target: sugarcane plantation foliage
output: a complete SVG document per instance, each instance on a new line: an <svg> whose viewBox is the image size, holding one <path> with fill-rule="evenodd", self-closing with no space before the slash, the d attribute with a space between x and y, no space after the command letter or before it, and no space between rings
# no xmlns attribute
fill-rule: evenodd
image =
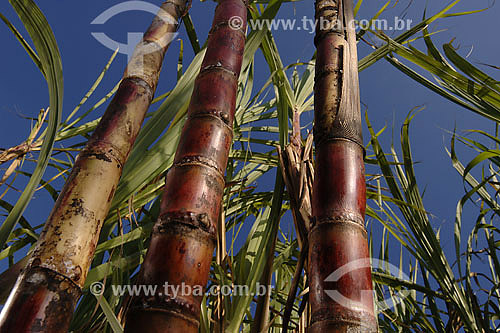
<svg viewBox="0 0 500 333"><path fill-rule="evenodd" d="M498 214L500 156L498 130L500 119L500 83L488 73L496 68L473 63L451 42L438 47L433 41L437 23L461 16L480 16L483 8L473 3L465 13L457 10L460 0L444 3L438 12L426 11L421 21L389 35L372 25L355 27L354 20L374 21L392 6L406 6L397 1L380 2L380 10L367 17L359 15L364 1L342 0L306 0L319 24L310 36L316 46L297 62L284 64L271 26L252 24L278 17L285 7L294 6L296 1L219 0L216 6L199 0L150 1L160 8L114 87L106 87L107 94L96 96L118 53L102 63L104 68L78 105L63 105L63 67L57 40L44 14L33 0L8 0L19 21L2 12L3 28L15 38L47 82L49 105L41 105L25 141L0 151L0 199L3 221L0 227L1 293L0 332L428 332L494 332L500 328L500 276ZM390 145L391 132L371 125L376 105L361 109L358 72L386 63L407 80L420 85L454 105L458 112L472 112L492 126L472 129L465 135L450 127L445 150L464 187L453 220L454 235L442 235L425 206L424 189L417 179L410 140L411 124L418 115L416 107L401 124L391 124L401 131ZM50 196L53 206L38 214L40 220L27 220L25 213L36 195ZM204 7L213 22L206 41L202 40L192 8ZM180 48L170 46L179 28L186 32ZM138 292L116 292L118 286L151 286ZM177 67L177 76L160 76L161 67ZM189 292L166 293L165 285L180 286ZM166 52L176 52L177 64L164 60ZM168 92L156 88L163 80L171 83ZM360 46L370 50L357 59ZM187 61L187 47L195 55ZM455 251L447 246L453 238Z"/></svg>

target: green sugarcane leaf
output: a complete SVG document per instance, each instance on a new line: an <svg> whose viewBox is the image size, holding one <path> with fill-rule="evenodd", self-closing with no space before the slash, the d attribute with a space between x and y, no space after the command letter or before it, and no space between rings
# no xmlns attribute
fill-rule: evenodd
<svg viewBox="0 0 500 333"><path fill-rule="evenodd" d="M4 15L0 13L0 18L9 28L24 48L35 64L44 75L44 70L39 57L29 44L21 34L14 26Z"/></svg>
<svg viewBox="0 0 500 333"><path fill-rule="evenodd" d="M114 313L111 307L107 301L106 298L101 295L99 296L95 295L98 303L106 317L106 318L114 333L123 333L124 331L118 319Z"/></svg>
<svg viewBox="0 0 500 333"><path fill-rule="evenodd" d="M463 72L477 81L493 90L500 94L500 86L499 82L480 70L458 54L450 43L443 45L443 49L449 60Z"/></svg>
<svg viewBox="0 0 500 333"><path fill-rule="evenodd" d="M403 33L394 39L395 42L400 44L406 41L414 35L423 30L430 24L435 21L445 16L447 12L460 2L462 0L455 0L438 13L429 18L422 21L409 30ZM369 67L392 52L393 50L390 43L387 44L377 49L377 50L360 60L358 66L360 72ZM372 30L369 31L373 32Z"/></svg>
<svg viewBox="0 0 500 333"><path fill-rule="evenodd" d="M199 53L201 49L195 28L190 15L188 14L182 17L182 19L192 47L195 54Z"/></svg>
<svg viewBox="0 0 500 333"><path fill-rule="evenodd" d="M80 121L85 117L92 111L100 105L103 104L102 103L92 108L77 119L71 123L68 123L71 119L78 111L81 107L92 95L101 82L112 63L116 57L118 53L119 49L116 49L95 81L91 87L79 103L74 109L64 122L65 128L70 128ZM113 90L115 92L118 88L119 84L117 84Z"/></svg>
<svg viewBox="0 0 500 333"><path fill-rule="evenodd" d="M480 163L486 160L500 157L500 150L489 150L481 153L474 158L466 167L464 171L463 176L464 177L476 166Z"/></svg>

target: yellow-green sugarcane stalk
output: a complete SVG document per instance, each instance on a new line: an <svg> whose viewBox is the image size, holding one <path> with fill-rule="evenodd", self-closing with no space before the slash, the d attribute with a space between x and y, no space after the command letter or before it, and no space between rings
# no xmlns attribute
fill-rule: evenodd
<svg viewBox="0 0 500 333"><path fill-rule="evenodd" d="M180 19L188 9L187 0L169 0L163 3L159 12L137 46L125 72L119 88L98 126L83 151L79 154L71 173L48 219L27 265L18 279L0 316L0 332L67 332L73 311L80 296L95 250L103 222L106 217L125 163L155 93L164 56L178 27Z"/></svg>

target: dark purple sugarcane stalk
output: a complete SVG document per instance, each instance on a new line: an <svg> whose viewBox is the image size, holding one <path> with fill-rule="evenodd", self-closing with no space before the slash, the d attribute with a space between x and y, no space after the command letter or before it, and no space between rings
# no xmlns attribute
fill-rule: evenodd
<svg viewBox="0 0 500 333"><path fill-rule="evenodd" d="M158 286L155 295L139 295L132 299L126 320L125 332L198 332L201 300L200 287L205 288L207 283L216 240L216 229L219 216L225 181L224 176L233 135L232 128L236 103L238 80L242 64L245 41L247 10L244 0L220 0L216 9L212 27L209 36L206 54L195 84L186 122L183 129L173 166L168 172L159 217L154 227L148 251L137 280L137 284ZM176 295L164 288L167 284L173 287L184 288L191 292Z"/></svg>
<svg viewBox="0 0 500 333"><path fill-rule="evenodd" d="M75 306L81 295L89 267L93 257L102 225L108 213L121 173L154 95L165 53L178 26L178 21L187 9L187 0L169 0L164 2L158 14L138 45L126 70L118 90L85 148L79 155L69 177L58 198L26 267L18 279L0 316L0 332L46 332L50 333L67 332Z"/></svg>
<svg viewBox="0 0 500 333"><path fill-rule="evenodd" d="M377 332L377 324L374 312L371 273L367 234L364 224L364 219L366 200L366 190L364 168L364 148L362 139L356 37L353 21L353 9L352 0L316 0L315 5L317 25L315 42L317 49L315 92L315 116L314 135L316 151L315 175L312 202L313 226L309 235L309 246L308 265L311 313L309 332ZM335 272L339 273L341 268L349 268L343 273L330 275Z"/></svg>

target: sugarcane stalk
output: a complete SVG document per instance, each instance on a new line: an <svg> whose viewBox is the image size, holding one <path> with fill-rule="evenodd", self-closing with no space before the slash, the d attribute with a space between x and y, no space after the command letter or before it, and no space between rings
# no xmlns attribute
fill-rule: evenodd
<svg viewBox="0 0 500 333"><path fill-rule="evenodd" d="M106 217L125 163L155 93L164 56L174 34L178 27L180 18L187 10L187 0L167 0L163 5L136 49L125 71L121 84L98 126L84 149L79 155L47 221L38 241L23 272L18 279L0 316L0 332L67 332L74 309L80 296L98 240L101 227Z"/></svg>
<svg viewBox="0 0 500 333"><path fill-rule="evenodd" d="M186 121L180 139L173 165L167 174L159 218L154 226L149 248L135 284L157 286L155 295L140 295L133 298L126 319L125 332L198 332L201 302L203 298L199 289L206 286L216 242L216 227L220 212L224 186L224 176L233 134L232 127L236 103L238 80L241 69L245 42L247 10L244 0L221 0L217 6L208 41L206 54L199 74L196 79ZM187 292L174 293L165 288L166 284L176 289L184 287ZM241 29L235 29L235 17L240 17Z"/></svg>
<svg viewBox="0 0 500 333"><path fill-rule="evenodd" d="M312 200L313 226L309 235L309 258L308 262L311 314L309 332L377 332L377 324L374 314L371 273L369 265L369 251L364 219L366 200L366 189L364 171L364 149L361 130L362 130L357 63L356 36L353 24L353 9L352 0L316 0L315 5L317 25L315 41L317 52L315 84L315 116L314 135L316 151L315 173ZM331 274L353 261L360 263L330 281Z"/></svg>

